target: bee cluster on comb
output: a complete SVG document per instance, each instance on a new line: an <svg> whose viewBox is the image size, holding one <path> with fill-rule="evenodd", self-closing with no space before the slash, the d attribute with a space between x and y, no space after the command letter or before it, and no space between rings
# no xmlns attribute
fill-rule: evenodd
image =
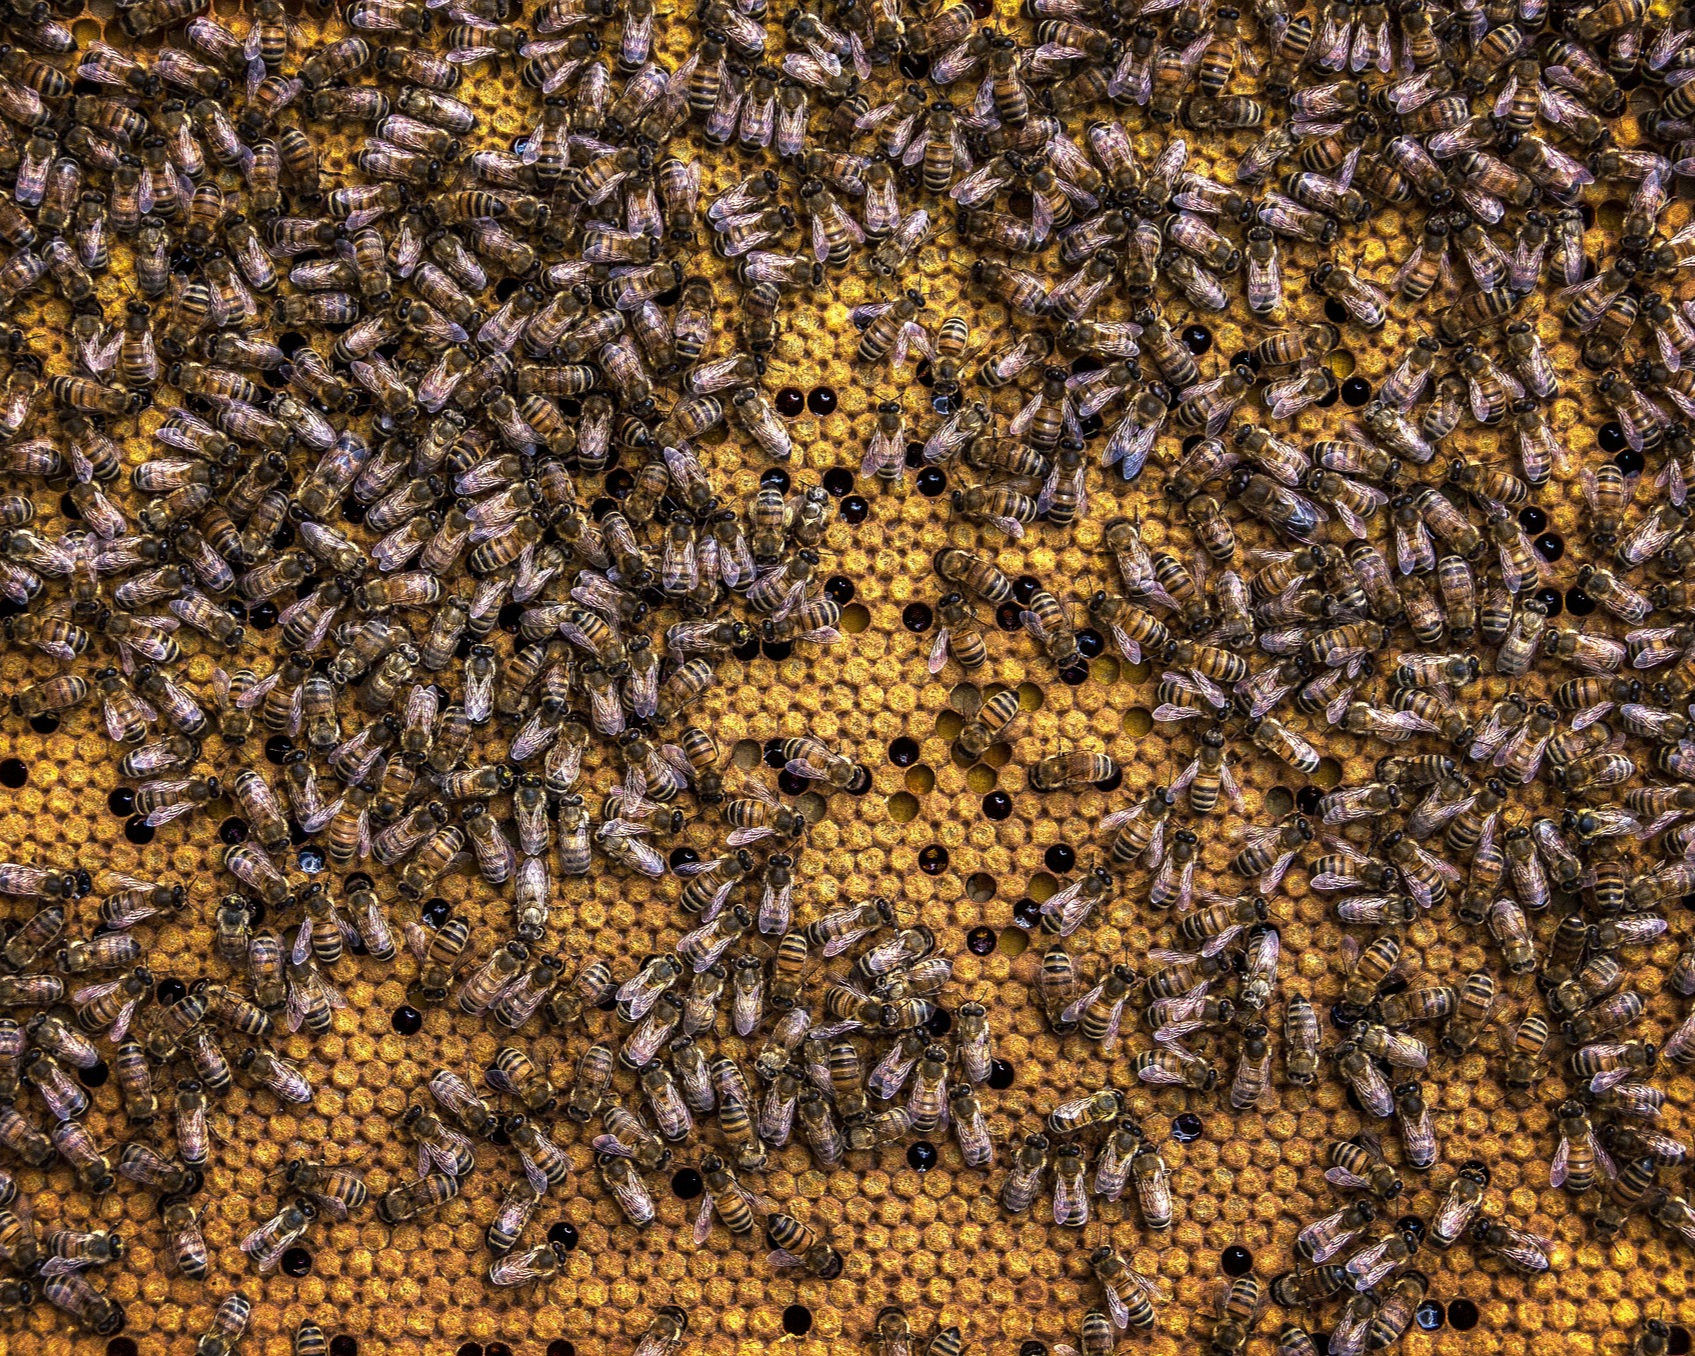
<svg viewBox="0 0 1695 1356"><path fill-rule="evenodd" d="M703 2L663 13L649 0L355 0L344 7L139 0L101 22L75 0L0 12L0 362L1 729L0 878L0 1339L128 1353L374 1353L541 1339L551 1353L735 1351L751 1340L941 1356L1134 1349L1362 1356L1452 1328L1503 1348L1546 1325L1651 1356L1688 1350L1679 1254L1695 1235L1684 1175L1695 955L1677 907L1695 892L1695 549L1686 491L1695 480L1695 223L1695 12L1631 0L1258 4L1116 0Z"/></svg>

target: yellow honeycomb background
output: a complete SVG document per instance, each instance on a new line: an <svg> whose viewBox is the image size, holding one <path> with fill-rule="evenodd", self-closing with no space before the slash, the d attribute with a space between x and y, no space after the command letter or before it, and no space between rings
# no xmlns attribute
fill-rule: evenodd
<svg viewBox="0 0 1695 1356"><path fill-rule="evenodd" d="M985 622L991 663L968 685L953 664L933 678L924 663L933 636L902 625L903 608L946 591L930 572L933 552L950 543L990 555L1009 576L1035 575L1084 623L1083 600L1114 583L1101 525L1117 513L1140 514L1148 545L1188 556L1193 538L1158 491L1178 437L1168 432L1144 477L1130 488L1090 467L1090 511L1071 529L1036 524L1019 543L950 516L946 499L860 480L869 516L828 528L822 573L855 583L840 646L719 665L718 684L690 713L747 767L771 737L812 732L872 769L870 794L831 796L798 861L797 918L881 893L933 929L955 968L947 1002L982 1001L1015 1085L982 1095L997 1141L991 1173L964 1170L951 1136L934 1135L941 1161L920 1175L897 1144L823 1172L799 1144L777 1153L757 1188L829 1235L848 1263L834 1283L772 1270L757 1238L689 1240L695 1204L674 1198L666 1174L648 1175L659 1219L638 1233L600 1187L584 1132L552 1122L576 1169L568 1188L546 1199L524 1242L564 1218L582 1238L559 1277L528 1294L488 1287L483 1232L516 1165L512 1152L483 1144L464 1193L423 1224L387 1229L367 1207L341 1226L321 1219L308 1235L311 1275L260 1277L234 1244L285 1199L278 1167L296 1155L358 1165L376 1195L410 1173L413 1152L394 1124L436 1068L476 1075L508 1037L449 1009L426 1010L422 1032L404 1039L389 1026L416 964L347 958L336 971L349 1002L325 1038L283 1037L273 1047L309 1073L316 1099L298 1110L238 1084L213 1108L217 1139L200 1206L213 1272L203 1284L165 1273L154 1194L131 1187L91 1200L62 1166L18 1177L41 1225L117 1229L130 1241L128 1258L90 1277L123 1305L140 1356L187 1352L221 1297L237 1289L255 1301L245 1353L282 1356L303 1319L375 1356L502 1342L526 1356L565 1338L584 1356L628 1352L662 1303L689 1311L691 1349L718 1356L860 1350L881 1305L903 1304L919 1334L958 1323L971 1351L1006 1356L1028 1338L1073 1342L1080 1313L1099 1299L1084 1259L1105 1240L1170 1290L1155 1335L1127 1335L1122 1348L1167 1356L1201 1350L1227 1245L1246 1246L1263 1281L1288 1268L1295 1231L1339 1202L1322 1178L1329 1144L1361 1127L1329 1073L1312 1093L1276 1085L1253 1114L1231 1115L1223 1093L1149 1092L1077 1036L1056 1039L1030 997L1040 945L1025 951L1013 905L1054 892L1045 849L1072 845L1080 872L1097 860L1096 822L1174 778L1192 755L1193 731L1149 724L1153 675L1103 655L1080 687L1063 685L1029 640ZM1687 1256L1638 1217L1608 1246L1587 1223L1594 1205L1548 1187L1558 1075L1527 1105L1511 1105L1496 1081L1495 1034L1459 1061L1435 1055L1427 1082L1443 1156L1429 1175L1410 1175L1405 1211L1428 1217L1460 1162L1481 1157L1494 1174L1485 1209L1555 1239L1553 1271L1527 1280L1461 1246L1417 1256L1435 1299L1476 1303L1477 1327L1406 1334L1409 1356L1514 1356L1551 1341L1574 1353L1621 1352L1644 1315L1695 1323ZM0 857L60 867L96 866L189 885L194 907L146 935L158 974L224 976L211 948L210 910L224 889L216 813L195 815L134 847L105 800L117 785L114 754L90 703L45 737L10 717L0 723L0 756L24 761L29 783L0 800ZM1152 1138L1183 1110L1203 1117L1200 1139L1164 1142L1177 1214L1166 1238L1143 1230L1130 1204L1101 1205L1082 1234L1051 1225L1046 1192L1027 1215L1007 1217L996 1197L1012 1148L1057 1102L1111 1082L1123 1088ZM939 422L907 372L855 364L850 308L885 294L858 265L787 302L764 389L833 387L836 411L790 420L797 488L859 461L881 399L901 398L912 437ZM671 877L654 886L599 859L593 876L565 883L558 950L607 958L620 978L684 930ZM1274 905L1282 920L1282 984L1325 1004L1339 993L1341 931L1296 865ZM963 282L974 255L946 226L918 251L909 275L927 293L930 320L966 315L976 342L1008 334L1009 315ZM1243 825L1283 813L1299 779L1244 747L1234 755L1249 813L1202 826L1202 884L1224 889ZM1146 917L1139 873L1072 943L1085 974L1173 941L1166 919ZM1551 313L1538 323L1566 389L1547 417L1578 463L1592 459L1603 410ZM469 77L456 93L479 111L478 145L510 145L540 108L507 66ZM1501 965L1493 943L1455 923L1448 906L1410 928L1407 948L1439 978ZM951 735L993 685L1018 687L1024 714L1014 742L967 769L950 757ZM1040 796L1025 789L1028 765L1065 748L1109 753L1124 766L1121 790ZM1349 325L1335 370L1377 384L1431 319L1399 308L1375 335ZM104 1348L41 1301L27 1316L0 1321L0 1353L55 1356ZM1419 222L1390 208L1342 243L1341 258L1381 283L1410 248ZM1633 982L1654 996L1639 1035L1664 1037L1681 1015L1658 987L1690 930L1674 909L1671 934L1636 959ZM507 928L507 898L462 873L439 890L476 927L467 956L482 957ZM13 313L54 373L69 371L66 305L36 296ZM1559 481L1539 498L1569 549L1552 573L1565 589L1583 558L1584 515L1574 482ZM1307 727L1326 756L1319 784L1365 781L1381 746ZM719 486L745 501L765 466L731 439L702 453ZM563 1089L588 1038L537 1031L537 1021L518 1040ZM1237 309L1212 319L1207 376L1266 331ZM1317 319L1323 302L1299 283L1326 254L1283 244L1291 319ZM104 1147L127 1137L115 1084L96 1090L87 1127ZM1695 1083L1663 1065L1667 1132L1684 1136ZM1186 137L1196 166L1231 165L1251 136ZM56 666L13 647L0 656L0 687L8 693ZM681 7L659 11L659 45L674 66L694 39ZM159 408L118 426L129 466L149 457ZM705 154L705 199L757 163L744 154ZM740 294L721 262L703 253L690 264L714 277L721 331ZM217 659L186 632L180 673L204 694ZM1456 449L1496 461L1495 439L1466 421L1430 471ZM1289 435L1303 442L1335 432L1346 408L1304 413ZM292 5L294 61L321 40L321 19ZM128 297L126 247L99 285L110 314ZM1585 247L1599 258L1618 223L1617 204L1601 207ZM267 673L277 632L251 632L242 660ZM705 814L680 839L708 855L725 830ZM1119 113L1149 155L1166 139L1132 109ZM584 775L602 793L618 774L602 743ZM1533 992L1506 981L1497 1014L1515 1022ZM799 1302L816 1320L804 1338L783 1333L783 1309ZM62 529L54 496L33 485L43 534ZM1266 1356L1285 1316L1262 1317L1248 1350ZM964 935L983 925L1001 934L993 954L972 956ZM994 788L1012 796L1013 815L997 824L980 807ZM901 735L919 742L919 763L900 768L886 750ZM1476 712L1510 687L1491 676L1467 693ZM991 402L1007 418L1028 399L1029 377ZM107 24L96 6L70 23L83 43ZM918 870L919 851L935 843L949 854L939 875ZM1231 513L1244 548L1270 541L1259 525ZM329 141L325 170L346 173L354 148ZM1681 200L1661 220L1668 235L1688 220ZM998 21L1023 29L1012 2L998 0ZM742 1058L751 1044L721 1035L717 1047ZM1097 314L1121 319L1125 302L1110 297ZM217 0L212 13L232 23L240 7ZM949 488L973 477L954 463ZM1519 686L1540 693L1546 670ZM698 1162L697 1142L672 1167Z"/></svg>

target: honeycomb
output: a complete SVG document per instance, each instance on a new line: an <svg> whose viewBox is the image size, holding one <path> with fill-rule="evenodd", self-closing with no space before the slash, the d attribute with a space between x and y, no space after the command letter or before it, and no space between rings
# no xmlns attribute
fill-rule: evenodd
<svg viewBox="0 0 1695 1356"><path fill-rule="evenodd" d="M882 1305L901 1304L920 1333L957 1324L970 1351L1011 1356L1027 1341L1074 1343L1078 1315L1099 1300L1085 1259L1103 1241L1166 1287L1156 1332L1123 1343L1159 1355L1199 1349L1237 1248L1264 1280L1290 1268L1298 1228L1342 1201L1324 1179L1328 1146L1365 1124L1334 1077L1302 1091L1276 1076L1256 1111L1233 1114L1223 1093L1147 1088L1080 1036L1055 1037L1032 995L1041 950L1030 911L1104 856L1099 820L1175 779L1195 754L1192 728L1153 721L1157 667L1098 653L1081 682L1062 681L1028 638L984 619L990 661L966 682L955 665L930 673L937 550L963 546L1053 590L1082 625L1085 600L1119 584L1101 540L1106 520L1134 515L1150 548L1193 553L1193 532L1160 487L1179 440L1169 432L1139 481L1090 470L1089 509L1070 530L1034 523L1019 542L951 513L946 492L972 477L956 462L942 485L856 479L862 519L839 513L824 535L824 574L853 583L838 646L726 661L693 715L755 776L769 740L811 733L870 769L870 791L809 800L815 820L797 862L799 919L878 895L895 902L901 924L925 923L954 965L946 1003L983 1002L1011 1084L983 1092L997 1157L989 1174L965 1168L952 1136L935 1135L936 1165L919 1172L904 1141L824 1171L800 1143L776 1152L757 1189L830 1236L847 1266L832 1282L770 1268L756 1240L689 1236L697 1201L678 1197L669 1173L699 1162L696 1143L648 1182L659 1212L650 1228L632 1228L600 1183L586 1133L560 1119L552 1128L573 1161L569 1186L544 1200L538 1226L573 1225L578 1241L557 1278L520 1292L488 1287L483 1235L516 1164L511 1151L484 1143L462 1193L421 1225L382 1226L368 1210L312 1227L308 1273L258 1275L235 1243L288 1199L278 1169L299 1155L358 1166L375 1196L409 1175L414 1152L395 1124L436 1068L475 1075L505 1037L447 1007L424 1008L421 1030L404 1037L392 1025L418 967L405 949L391 966L351 957L336 971L347 1000L327 1036L274 1041L317 1088L310 1105L292 1109L239 1081L213 1109L214 1152L199 1206L213 1271L202 1284L166 1272L155 1195L130 1184L92 1199L62 1165L18 1175L41 1225L120 1231L129 1253L95 1279L128 1313L122 1338L83 1336L45 1302L0 1324L0 1353L186 1352L231 1290L254 1301L243 1352L283 1356L303 1320L362 1353L626 1353L666 1303L688 1311L690 1349L713 1354L861 1350ZM1551 1272L1527 1279L1467 1245L1417 1255L1448 1321L1404 1337L1404 1351L1514 1356L1553 1334L1573 1352L1621 1352L1644 1317L1695 1323L1687 1255L1639 1214L1608 1244L1590 1229L1591 1206L1548 1184L1560 1077L1515 1101L1493 1075L1531 986L1507 980L1493 1030L1465 1057L1435 1056L1426 1080L1443 1154L1396 1208L1428 1220L1460 1162L1481 1159L1493 1174L1484 1209L1553 1240ZM210 910L225 889L219 812L195 814L138 843L96 709L87 704L46 735L11 717L0 725L0 843L8 860L184 882L193 907L143 933L160 977L232 976L214 952ZM891 294L857 267L787 301L764 387L834 393L788 421L797 487L857 466L883 400L899 400L913 438L939 423L920 375L856 362L852 308ZM1144 1229L1131 1202L1101 1203L1082 1232L1052 1225L1045 1192L1028 1214L1008 1216L996 1196L1017 1141L1063 1100L1116 1085L1170 1164L1175 1217L1168 1234ZM684 932L672 877L656 882L598 867L564 883L558 950L608 959L620 980ZM1341 994L1343 931L1297 861L1276 899L1284 979L1325 1006ZM1230 750L1244 810L1200 821L1199 887L1235 892L1226 866L1246 827L1286 815L1309 783L1235 739ZM918 248L910 273L934 316L961 315L979 337L1004 333L1014 318L966 282L976 251L944 230ZM1578 466L1595 460L1605 411L1550 307L1536 323L1565 389L1546 414ZM1134 883L1100 912L1072 947L1086 976L1172 942ZM1493 943L1440 908L1407 928L1406 944L1428 976L1451 979L1499 963ZM457 91L479 114L484 145L508 145L532 126L537 104L506 61ZM1377 332L1347 326L1331 370L1378 386L1429 321L1397 309ZM1668 934L1633 953L1632 981L1650 1000L1635 1034L1663 1042L1682 1017L1662 983L1691 931L1675 909ZM1416 240L1417 218L1388 207L1343 248L1360 275L1384 281ZM1124 772L1114 791L1033 792L1027 769L1061 750L1109 754ZM505 932L505 900L471 873L454 873L438 892L474 928L467 956L482 957ZM1550 573L1561 592L1574 586L1588 520L1574 476L1560 474L1536 499L1569 548ZM1001 687L1018 691L1016 736L969 765L953 751L960 725ZM1294 719L1325 755L1313 785L1369 782L1381 744ZM71 371L68 306L37 295L11 312L54 375ZM1218 374L1266 330L1237 304L1204 322L1203 375ZM753 496L766 464L731 438L702 459L737 499ZM563 1088L587 1039L533 1025L520 1043ZM1254 134L1188 135L1191 165L1225 179ZM86 1126L103 1147L128 1139L116 1086L95 1086ZM0 686L9 692L58 672L56 663L14 645L0 654ZM113 428L130 466L146 460L168 399ZM1666 1133L1688 1133L1691 1079L1662 1066ZM335 21L288 3L297 55L344 31ZM686 14L660 9L658 48L674 67L696 40ZM1623 214L1597 193L1584 249L1599 259ZM78 40L130 45L96 4L69 23ZM1346 408L1304 411L1287 431L1302 443L1335 433ZM1497 434L1466 422L1443 449L1492 461ZM748 160L702 153L705 196L742 176ZM205 691L218 658L184 633L186 678ZM673 843L713 856L723 829L702 815ZM252 629L243 659L264 674L281 653L275 634ZM722 316L740 297L724 263L701 253ZM621 774L598 741L583 776L602 795ZM1325 299L1291 285L1290 321L1322 318ZM1028 380L985 397L1010 419L1032 394ZM1480 710L1518 685L1488 674L1468 694ZM109 314L131 295L118 266L98 281ZM1232 518L1244 549L1271 546L1273 534L1241 514ZM1527 818L1558 800L1539 782L1513 803ZM352 141L324 143L330 177L349 172ZM1150 156L1165 140L1132 109L1124 117ZM1265 1356L1284 1314L1259 1321L1247 1350ZM760 1042L720 1034L717 1047L746 1065ZM1299 278L1329 254L1298 246L1284 267ZM61 506L38 494L38 531L63 530ZM1668 236L1690 222L1681 197L1661 217ZM246 8L218 0L211 12L233 25ZM993 15L1009 29L1025 23L1008 0ZM1009 798L1004 819L984 813L992 793ZM615 1030L609 1014L591 1015L597 1039ZM1148 1046L1127 1017L1125 1047ZM1192 1114L1199 1133L1167 1129ZM1102 314L1130 314L1115 295Z"/></svg>

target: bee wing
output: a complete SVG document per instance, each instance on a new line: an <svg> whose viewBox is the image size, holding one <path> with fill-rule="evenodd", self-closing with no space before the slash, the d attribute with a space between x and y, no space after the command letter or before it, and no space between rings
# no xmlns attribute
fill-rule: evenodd
<svg viewBox="0 0 1695 1356"><path fill-rule="evenodd" d="M1347 1188L1363 1190L1369 1188L1370 1183L1367 1179L1360 1177L1343 1167L1337 1166L1327 1170L1325 1174L1326 1180L1335 1185Z"/></svg>
<svg viewBox="0 0 1695 1356"><path fill-rule="evenodd" d="M938 633L930 648L927 663L928 671L933 675L939 673L947 662L947 649L950 632L949 627L938 628Z"/></svg>
<svg viewBox="0 0 1695 1356"><path fill-rule="evenodd" d="M549 1184L547 1176L539 1164L520 1148L519 1153L526 1179L539 1196L545 1194Z"/></svg>
<svg viewBox="0 0 1695 1356"><path fill-rule="evenodd" d="M1230 770L1227 761L1221 761L1220 767L1221 787L1233 808L1239 813L1245 812L1245 799L1241 790Z"/></svg>
<svg viewBox="0 0 1695 1356"><path fill-rule="evenodd" d="M1550 1182L1553 1187L1561 1187L1567 1179L1570 1147L1569 1141L1562 1133L1559 1145L1550 1164Z"/></svg>
<svg viewBox="0 0 1695 1356"><path fill-rule="evenodd" d="M93 1265L92 1259L81 1259L62 1257L54 1257L42 1264L39 1273L44 1279L68 1275Z"/></svg>
<svg viewBox="0 0 1695 1356"><path fill-rule="evenodd" d="M1097 999L1104 989L1104 983L1098 984L1061 1012L1060 1019L1063 1024L1078 1020L1085 1009Z"/></svg>
<svg viewBox="0 0 1695 1356"><path fill-rule="evenodd" d="M297 931L291 954L292 962L297 965L303 964L311 954L311 947L313 928L313 921L309 916L303 919Z"/></svg>
<svg viewBox="0 0 1695 1356"><path fill-rule="evenodd" d="M611 1134L604 1134L594 1138L591 1142L591 1146L599 1153L611 1155L617 1157L634 1159L634 1151Z"/></svg>
<svg viewBox="0 0 1695 1356"><path fill-rule="evenodd" d="M310 835L321 831L336 817L343 805L345 797L338 797L335 801L324 807L316 814L307 816L301 820L301 828L303 832Z"/></svg>
<svg viewBox="0 0 1695 1356"><path fill-rule="evenodd" d="M1589 1139L1590 1147L1596 1158L1597 1164L1610 1180L1617 1180L1617 1167L1591 1131Z"/></svg>
<svg viewBox="0 0 1695 1356"><path fill-rule="evenodd" d="M696 1214L692 1231L693 1239L697 1245L705 1244L710 1234L713 1210L712 1198L710 1193L703 1192L701 1204Z"/></svg>
<svg viewBox="0 0 1695 1356"><path fill-rule="evenodd" d="M1104 1286L1103 1291L1106 1299L1108 1313L1112 1323L1120 1331L1127 1330L1130 1324L1130 1313L1123 1300L1112 1286Z"/></svg>
<svg viewBox="0 0 1695 1356"><path fill-rule="evenodd" d="M259 705L279 681L281 674L280 669L257 683L236 699L235 704L237 709L245 711L250 710Z"/></svg>
<svg viewBox="0 0 1695 1356"><path fill-rule="evenodd" d="M83 988L76 991L71 995L71 1000L74 1005L80 1006L93 1002L118 990L121 986L121 981L112 981Z"/></svg>
<svg viewBox="0 0 1695 1356"><path fill-rule="evenodd" d="M139 1000L132 999L124 1005L108 1034L108 1039L115 1044L121 1043L128 1031L132 1020L139 1007Z"/></svg>

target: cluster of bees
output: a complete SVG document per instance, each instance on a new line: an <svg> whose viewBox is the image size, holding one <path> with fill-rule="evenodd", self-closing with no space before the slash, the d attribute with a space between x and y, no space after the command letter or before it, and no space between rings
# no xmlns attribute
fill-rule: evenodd
<svg viewBox="0 0 1695 1356"><path fill-rule="evenodd" d="M865 380L913 362L929 409L882 400L859 473L897 494L909 469L955 476L930 672L984 670L997 646L976 609L1007 617L1065 682L1086 679L1085 631L1157 669L1155 721L1200 732L1181 774L1100 824L1099 862L1042 904L1038 999L1055 1032L1119 1056L1129 1007L1147 1020L1122 1080L1257 1108L1279 1081L1310 1088L1333 1067L1367 1126L1330 1150L1330 1179L1356 1197L1300 1231L1293 1271L1225 1285L1207 1340L1232 1356L1276 1303L1281 1356L1388 1349L1431 1289L1417 1255L1462 1243L1529 1273L1548 1269L1550 1244L1494 1207L1487 1170L1442 1144L1417 1074L1501 1027L1502 975L1534 992L1495 1064L1506 1089L1557 1108L1553 1184L1590 1197L1604 1238L1640 1213L1695 1243L1695 1213L1671 1176L1692 1150L1661 1128L1656 1067L1695 1060L1695 1019L1656 1042L1630 977L1673 900L1695 892L1689 486L1695 482L1695 314L1674 296L1691 234L1661 230L1695 136L1688 13L1650 21L1642 1L1288 6L1029 0L1030 26L986 22L971 5L843 1L768 16L761 0L703 0L674 66L648 0L549 0L518 27L504 0L355 0L309 51L274 0L226 26L196 0L139 0L106 40L79 45L52 5L7 8L0 64L0 304L40 291L68 310L72 369L48 376L39 337L14 330L0 400L0 588L9 642L60 667L8 695L16 720L75 720L96 706L144 829L230 809L240 824L215 904L169 882L4 865L0 892L25 901L0 951L0 1144L32 1172L63 1162L92 1196L129 1182L158 1195L173 1269L209 1274L195 1200L212 1156L208 1106L238 1078L298 1106L315 1090L270 1038L331 1031L349 958L417 957L411 999L495 1025L507 1040L479 1080L440 1068L401 1119L418 1172L379 1194L352 1167L292 1158L278 1207L240 1245L266 1273L325 1216L416 1222L459 1194L486 1143L518 1158L487 1235L492 1286L529 1286L559 1274L567 1245L529 1237L543 1200L570 1189L569 1127L591 1125L596 1175L631 1225L658 1217L647 1178L689 1151L703 1180L694 1235L765 1233L773 1264L832 1281L849 1258L752 1180L791 1142L829 1168L898 1141L947 1132L1013 1216L1049 1193L1055 1227L1080 1231L1128 1189L1150 1239L1174 1218L1165 1158L1115 1086L1067 1099L1000 1156L978 1091L991 1077L990 1012L941 1000L953 970L935 932L888 900L810 908L804 804L724 772L720 740L688 714L727 661L841 639L820 556L837 503L800 475L763 377L792 315L854 268L883 298L854 310ZM89 1279L125 1253L121 1235L38 1227L10 1176L0 1182L0 1308L47 1300L104 1336L125 1316ZM560 955L558 900L593 872L675 879L686 930L669 951L630 965ZM1259 755L1311 780L1328 730L1388 748L1372 774L1244 830L1226 894L1195 885L1208 820L1248 809L1232 764ZM1279 893L1298 870L1352 934L1341 991L1303 994L1280 975ZM1097 518L1114 585L1079 599L1019 584L995 564L995 541L1071 531ZM1087 1254L1101 1297L1076 1326L1084 1356L1156 1324L1163 1291L1107 1242ZM1173 920L1169 948L1087 969L1073 936L1117 898ZM983 340L919 290L921 250L950 235L975 255L961 289L1008 318ZM786 792L865 793L870 771L827 741L797 735L768 749ZM1405 934L1429 910L1487 937L1493 962L1459 980L1420 973ZM1396 313L1413 321L1390 373L1339 427L1307 436L1345 394L1338 366ZM216 942L199 978L161 987L143 937L188 906L210 909ZM515 62L538 115L516 145L492 145L461 84ZM1532 522L1568 481L1583 486L1587 557L1562 597ZM462 870L511 904L484 953L435 891ZM1102 752L1052 751L1025 770L1039 794L1114 784L1120 768ZM131 1138L102 1147L82 1124L104 1041ZM1565 448L1554 401L1604 410L1618 429L1616 460ZM1379 212L1421 220L1393 276L1374 279L1358 241ZM959 735L964 763L1016 733L1017 692L998 694ZM1386 1220L1409 1175L1452 1174L1432 1217ZM1254 342L1203 374L1208 320L1253 316ZM568 1085L523 1034L530 1023L587 1040ZM231 1294L197 1343L200 1356L232 1352L252 1306ZM660 1309L636 1351L665 1356L688 1341L688 1315ZM904 1312L883 1310L867 1339L889 1356L919 1347ZM1605 258L1585 257L1586 210L1623 201ZM708 244L742 289L732 307L690 262ZM679 847L688 807L720 831L712 856ZM328 135L363 138L347 174L324 163ZM1136 507L1157 497L1176 530L1153 542ZM959 1356L966 1337L944 1325L927 1352ZM769 466L750 495L730 485L741 463ZM1565 371L1542 346L1557 330L1578 357ZM1695 952L1670 982L1695 997ZM1187 142L1243 149L1201 162Z"/></svg>

